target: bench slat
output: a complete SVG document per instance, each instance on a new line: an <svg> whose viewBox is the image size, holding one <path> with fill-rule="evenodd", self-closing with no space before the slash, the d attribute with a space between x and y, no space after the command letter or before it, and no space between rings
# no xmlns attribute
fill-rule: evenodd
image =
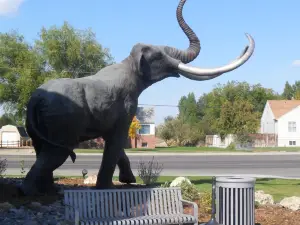
<svg viewBox="0 0 300 225"><path fill-rule="evenodd" d="M175 216L183 213L183 208L181 200L181 192L180 188L145 188L143 189L95 190L65 190L65 195L64 197L65 203L70 205L79 210L79 217L86 221L90 220L93 221L104 221L103 225L136 225L138 224L145 225L149 222L154 223L170 224L174 223L178 223L181 218ZM75 216L74 209L66 207L65 213L66 219L73 219ZM147 222L148 217L151 221ZM139 219L143 217L143 221ZM105 223L110 221L110 223Z"/></svg>
<svg viewBox="0 0 300 225"><path fill-rule="evenodd" d="M163 207L164 207L163 212L164 214L168 214L168 207L166 197L166 191L162 191L162 198L164 202Z"/></svg>
<svg viewBox="0 0 300 225"><path fill-rule="evenodd" d="M144 216L127 219L123 219L116 221L116 224L125 224L123 225L129 224L140 225L144 224L148 224L159 225L163 223L166 224L174 224L174 222L171 222L172 218L176 219L172 221L176 221L175 223L180 224L181 223L196 223L197 221L193 216L184 214L178 214L174 215L173 214L169 215L164 215ZM83 225L84 224L90 224L88 225L95 224L104 224L109 225L113 221L106 219L99 222L100 221L86 220L81 220Z"/></svg>

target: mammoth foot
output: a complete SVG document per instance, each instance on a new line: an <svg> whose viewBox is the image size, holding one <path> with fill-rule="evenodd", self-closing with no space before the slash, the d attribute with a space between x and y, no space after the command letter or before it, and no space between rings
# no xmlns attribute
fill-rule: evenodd
<svg viewBox="0 0 300 225"><path fill-rule="evenodd" d="M28 184L23 183L19 188L20 193L24 196L35 196L48 195L57 194L60 190L60 189L54 186L54 185L45 189L39 189L35 187L35 184Z"/></svg>
<svg viewBox="0 0 300 225"><path fill-rule="evenodd" d="M126 173L121 173L120 171L119 176L119 181L122 183L130 184L132 183L136 183L136 179L131 170L130 173L124 174Z"/></svg>
<svg viewBox="0 0 300 225"><path fill-rule="evenodd" d="M69 156L69 152L63 149L59 149L49 146L44 145L42 151L37 155L37 159L36 161L27 174L24 180L23 184L21 188L24 194L28 195L51 194L56 192L56 189L54 185L53 172L57 168L62 165Z"/></svg>
<svg viewBox="0 0 300 225"><path fill-rule="evenodd" d="M34 175L30 174L28 174L25 179L21 187L20 188L24 195L31 196L49 194L53 194L58 192L58 188L55 187L54 183L53 176L34 177Z"/></svg>
<svg viewBox="0 0 300 225"><path fill-rule="evenodd" d="M95 189L115 189L115 185L112 183L108 184L102 183L96 183Z"/></svg>

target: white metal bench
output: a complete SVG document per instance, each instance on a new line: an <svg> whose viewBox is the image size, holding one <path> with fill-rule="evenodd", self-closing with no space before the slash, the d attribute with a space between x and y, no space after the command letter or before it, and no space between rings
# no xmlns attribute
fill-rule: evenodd
<svg viewBox="0 0 300 225"><path fill-rule="evenodd" d="M98 190L94 189L82 190L65 190L64 192L65 214L66 220L74 220L76 225L140 225L184 224L191 224L198 225L198 207L196 203L187 201L182 199L180 187L174 187L170 188L151 188L129 189L116 189ZM183 209L183 205L188 205L193 206L193 215L184 214Z"/></svg>

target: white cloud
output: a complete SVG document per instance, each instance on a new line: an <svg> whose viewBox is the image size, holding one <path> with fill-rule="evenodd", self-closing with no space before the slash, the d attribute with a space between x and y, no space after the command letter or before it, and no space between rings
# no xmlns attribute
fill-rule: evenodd
<svg viewBox="0 0 300 225"><path fill-rule="evenodd" d="M296 60L295 59L292 63L293 66L300 66L300 59Z"/></svg>
<svg viewBox="0 0 300 225"><path fill-rule="evenodd" d="M25 0L0 0L0 16L6 16L11 14L15 14L18 10L20 6L24 1Z"/></svg>

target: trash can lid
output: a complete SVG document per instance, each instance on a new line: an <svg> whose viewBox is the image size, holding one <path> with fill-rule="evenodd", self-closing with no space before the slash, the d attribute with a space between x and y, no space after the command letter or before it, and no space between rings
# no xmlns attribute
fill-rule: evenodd
<svg viewBox="0 0 300 225"><path fill-rule="evenodd" d="M249 186L247 185L253 186L255 183L256 179L254 177L240 176L227 176L225 177L216 177L216 183L218 187L219 185L217 184L221 184L229 187L230 186L235 185L233 186L238 185L238 186L242 185L245 186L243 185Z"/></svg>

